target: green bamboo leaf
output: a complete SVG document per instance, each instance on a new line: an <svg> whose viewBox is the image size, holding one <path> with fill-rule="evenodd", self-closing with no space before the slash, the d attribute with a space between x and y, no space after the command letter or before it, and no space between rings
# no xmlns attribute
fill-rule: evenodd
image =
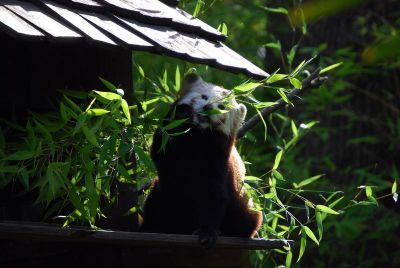
<svg viewBox="0 0 400 268"><path fill-rule="evenodd" d="M395 179L392 186L391 193L393 194L397 192L397 180Z"/></svg>
<svg viewBox="0 0 400 268"><path fill-rule="evenodd" d="M273 42L265 44L265 46L271 48L275 49L279 51L281 51L282 47L281 48L281 44L279 40L277 42Z"/></svg>
<svg viewBox="0 0 400 268"><path fill-rule="evenodd" d="M29 190L29 176L28 172L25 167L21 169L20 174L20 181L22 185L23 185L26 190Z"/></svg>
<svg viewBox="0 0 400 268"><path fill-rule="evenodd" d="M274 178L278 179L279 180L285 181L285 180L281 173L279 172L275 169L272 170L272 171Z"/></svg>
<svg viewBox="0 0 400 268"><path fill-rule="evenodd" d="M202 8L205 4L203 0L197 0L197 1L194 12L193 13L193 17L196 17L194 18L198 17L199 13L200 14Z"/></svg>
<svg viewBox="0 0 400 268"><path fill-rule="evenodd" d="M329 66L328 66L321 70L319 74L321 74L329 71L338 67L344 63L342 62L338 62L340 63L333 64Z"/></svg>
<svg viewBox="0 0 400 268"><path fill-rule="evenodd" d="M93 145L100 148L100 146L98 142L95 134L92 130L85 126L82 129L85 136L88 141Z"/></svg>
<svg viewBox="0 0 400 268"><path fill-rule="evenodd" d="M339 214L338 212L330 208L323 205L318 205L316 206L319 211L324 212L329 214L333 214L335 215Z"/></svg>
<svg viewBox="0 0 400 268"><path fill-rule="evenodd" d="M302 230L302 234L300 242L299 256L298 257L297 262L299 262L299 261L303 255L306 247L306 237L307 237L305 232L303 231Z"/></svg>
<svg viewBox="0 0 400 268"><path fill-rule="evenodd" d="M177 65L175 73L175 90L178 91L180 90L181 86L181 76L179 66Z"/></svg>
<svg viewBox="0 0 400 268"><path fill-rule="evenodd" d="M129 106L125 99L121 99L121 107L125 116L126 117L128 121L128 125L131 125L131 118L130 113Z"/></svg>
<svg viewBox="0 0 400 268"><path fill-rule="evenodd" d="M336 206L336 204L337 204L345 197L343 196L339 198L330 204L329 205L328 207L330 208L334 208L332 207Z"/></svg>
<svg viewBox="0 0 400 268"><path fill-rule="evenodd" d="M144 78L145 76L145 74L143 68L139 65L137 65L138 70L141 77Z"/></svg>
<svg viewBox="0 0 400 268"><path fill-rule="evenodd" d="M318 240L315 236L311 229L307 226L303 226L303 229L309 238L314 241L317 245L319 245L319 241Z"/></svg>
<svg viewBox="0 0 400 268"><path fill-rule="evenodd" d="M292 252L290 251L288 251L286 255L285 264L285 268L290 268L292 261Z"/></svg>
<svg viewBox="0 0 400 268"><path fill-rule="evenodd" d="M293 135L296 137L298 136L298 130L293 120L291 120L291 127Z"/></svg>
<svg viewBox="0 0 400 268"><path fill-rule="evenodd" d="M86 113L90 116L101 116L109 113L111 112L105 109L95 108L93 108L86 111Z"/></svg>
<svg viewBox="0 0 400 268"><path fill-rule="evenodd" d="M244 180L247 181L261 181L261 179L257 177L253 176L245 176Z"/></svg>
<svg viewBox="0 0 400 268"><path fill-rule="evenodd" d="M173 120L173 121L167 124L164 128L166 130L170 130L175 128L181 125L189 119L185 118L183 119Z"/></svg>
<svg viewBox="0 0 400 268"><path fill-rule="evenodd" d="M314 182L323 176L325 175L323 174L319 174L321 175L317 175L306 179L297 184L296 184L295 188L300 188L305 186Z"/></svg>
<svg viewBox="0 0 400 268"><path fill-rule="evenodd" d="M20 168L16 165L12 165L14 166L0 166L0 173L18 173L19 169Z"/></svg>
<svg viewBox="0 0 400 268"><path fill-rule="evenodd" d="M236 86L233 90L237 93L244 93L252 90L262 85L262 83L256 82L247 82L249 83L244 83L238 86Z"/></svg>
<svg viewBox="0 0 400 268"><path fill-rule="evenodd" d="M280 88L276 90L278 91L277 92L285 102L289 104L291 103L289 99L287 97L283 89L281 88Z"/></svg>
<svg viewBox="0 0 400 268"><path fill-rule="evenodd" d="M108 81L100 77L98 77L101 81L106 87L108 89L112 91L115 91L117 87L115 85Z"/></svg>
<svg viewBox="0 0 400 268"><path fill-rule="evenodd" d="M8 160L12 160L19 161L30 159L34 157L35 155L35 151L31 150L20 150L5 158Z"/></svg>
<svg viewBox="0 0 400 268"><path fill-rule="evenodd" d="M298 45L294 45L291 49L289 53L287 54L287 58L289 66L291 66L293 61L296 54L297 49Z"/></svg>
<svg viewBox="0 0 400 268"><path fill-rule="evenodd" d="M300 89L302 88L302 84L301 81L300 81L297 79L293 77L291 78L289 78L290 83L295 87L293 88Z"/></svg>
<svg viewBox="0 0 400 268"><path fill-rule="evenodd" d="M276 73L271 75L267 78L266 82L269 83L273 83L279 81L280 81L287 78L287 75L283 74L280 74Z"/></svg>
<svg viewBox="0 0 400 268"><path fill-rule="evenodd" d="M286 8L282 7L270 8L272 7L261 7L265 10L272 13L278 13L286 15L288 15L288 10Z"/></svg>
<svg viewBox="0 0 400 268"><path fill-rule="evenodd" d="M139 159L145 166L149 171L153 171L155 170L154 165L150 157L144 151L141 147L135 145L134 148L135 152L137 155Z"/></svg>
<svg viewBox="0 0 400 268"><path fill-rule="evenodd" d="M315 212L317 225L319 236L319 241L321 241L323 234L323 223L322 225L323 220L322 213L316 209Z"/></svg>
<svg viewBox="0 0 400 268"><path fill-rule="evenodd" d="M105 99L110 101L117 100L121 100L122 98L119 94L110 92L96 91L92 91L101 97Z"/></svg>
<svg viewBox="0 0 400 268"><path fill-rule="evenodd" d="M292 77L295 77L302 69L309 61L307 63L304 59L295 69L291 74Z"/></svg>
<svg viewBox="0 0 400 268"><path fill-rule="evenodd" d="M366 197L371 197L372 195L372 190L371 186L366 186L365 189Z"/></svg>
<svg viewBox="0 0 400 268"><path fill-rule="evenodd" d="M280 150L276 155L275 157L274 164L272 169L274 170L278 168L280 163L283 152L283 150Z"/></svg>

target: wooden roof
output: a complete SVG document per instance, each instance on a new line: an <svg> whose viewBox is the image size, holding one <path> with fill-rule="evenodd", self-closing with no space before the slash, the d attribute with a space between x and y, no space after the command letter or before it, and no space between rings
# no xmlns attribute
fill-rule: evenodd
<svg viewBox="0 0 400 268"><path fill-rule="evenodd" d="M127 47L134 50L151 51L149 52L164 54L197 63L206 64L217 68L236 73L242 73L257 78L264 78L269 75L258 67L242 57L224 44L226 37L215 29L175 6L179 2L175 0L35 0L0 0L0 30L20 39L46 41L83 41L98 45L117 47Z"/></svg>

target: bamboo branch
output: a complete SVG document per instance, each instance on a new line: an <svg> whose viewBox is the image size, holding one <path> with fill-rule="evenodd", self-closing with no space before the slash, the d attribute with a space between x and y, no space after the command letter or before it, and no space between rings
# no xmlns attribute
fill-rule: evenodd
<svg viewBox="0 0 400 268"><path fill-rule="evenodd" d="M302 81L302 89L297 89L293 88L286 96L290 101L295 102L295 99L298 99L298 95L303 94L312 89L320 87L328 78L320 76L321 68L318 68L312 72L309 76ZM244 123L243 125L239 130L237 135L237 139L243 138L244 134L256 126L261 120L261 119L258 113ZM269 115L274 112L286 106L287 104L283 99L279 99L271 106L265 108L260 112L264 120Z"/></svg>

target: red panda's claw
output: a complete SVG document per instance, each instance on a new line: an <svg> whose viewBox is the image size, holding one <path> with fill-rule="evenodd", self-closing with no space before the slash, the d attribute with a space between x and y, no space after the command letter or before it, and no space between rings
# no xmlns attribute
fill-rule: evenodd
<svg viewBox="0 0 400 268"><path fill-rule="evenodd" d="M198 235L198 240L202 247L207 248L211 248L215 245L217 238L217 232L209 228L199 228L193 233L196 235Z"/></svg>

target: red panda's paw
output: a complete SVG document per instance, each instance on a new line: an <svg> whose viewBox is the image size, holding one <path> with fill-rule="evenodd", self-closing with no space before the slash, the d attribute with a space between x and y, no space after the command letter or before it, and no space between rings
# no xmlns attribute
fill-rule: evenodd
<svg viewBox="0 0 400 268"><path fill-rule="evenodd" d="M209 227L200 227L192 234L197 235L198 235L198 242L205 248L211 248L215 245L218 235L217 231Z"/></svg>

